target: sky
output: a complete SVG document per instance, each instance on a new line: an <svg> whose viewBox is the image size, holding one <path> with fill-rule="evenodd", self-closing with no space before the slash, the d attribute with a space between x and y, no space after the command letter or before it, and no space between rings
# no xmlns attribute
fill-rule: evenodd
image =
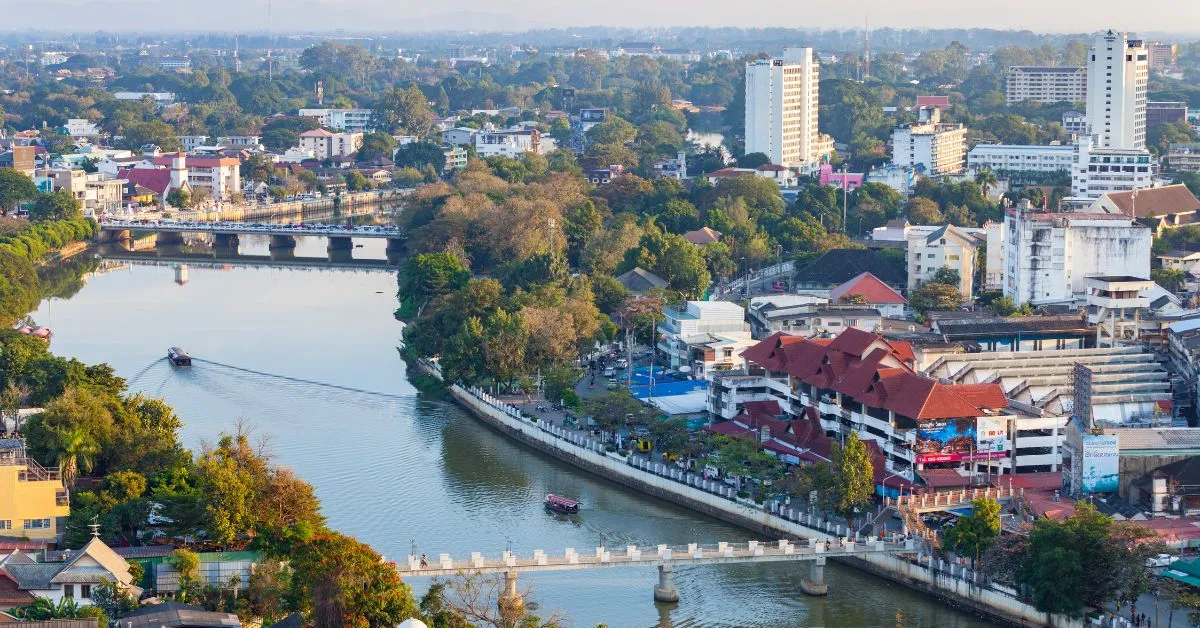
<svg viewBox="0 0 1200 628"><path fill-rule="evenodd" d="M34 29L86 32L109 30L261 32L268 29L268 1L271 5L270 31L291 32L365 31L490 30L522 31L534 28L581 26L657 27L662 26L719 26L821 28L859 28L868 14L872 27L917 28L973 27L1028 29L1037 32L1088 32L1106 29L1140 32L1200 32L1200 3L1193 0L1038 0L960 0L951 2L927 0L780 0L753 3L724 0L608 0L588 2L565 0L456 0L444 3L411 0L0 0L0 31Z"/></svg>

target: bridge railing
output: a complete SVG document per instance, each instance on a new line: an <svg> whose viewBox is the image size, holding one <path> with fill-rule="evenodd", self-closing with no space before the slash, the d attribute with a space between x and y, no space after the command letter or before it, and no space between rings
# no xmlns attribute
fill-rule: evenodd
<svg viewBox="0 0 1200 628"><path fill-rule="evenodd" d="M720 562L726 559L736 559L745 561L791 559L800 560L815 558L826 555L839 555L870 552L911 552L917 548L912 540L894 539L887 541L858 542L852 539L838 539L830 542L810 540L798 544L787 540L771 542L750 541L746 543L730 543L671 545L606 547L598 546L582 553L574 548L567 548L560 554L551 555L539 548L524 557L507 550L498 557L487 557L479 552L472 552L469 558L454 559L447 553L440 554L435 560L410 555L399 570L410 575L431 572L494 570L536 568L605 566L609 564L649 562L660 564L668 561L677 565L710 561Z"/></svg>

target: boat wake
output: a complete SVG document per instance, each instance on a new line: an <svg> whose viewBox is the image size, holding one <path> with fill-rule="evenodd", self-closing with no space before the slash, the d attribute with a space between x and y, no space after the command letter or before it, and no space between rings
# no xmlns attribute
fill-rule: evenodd
<svg viewBox="0 0 1200 628"><path fill-rule="evenodd" d="M192 358L193 362L201 363L251 374L299 383L313 385L327 388L390 399L410 399L410 396L386 393L328 383L319 381L254 370L200 358Z"/></svg>

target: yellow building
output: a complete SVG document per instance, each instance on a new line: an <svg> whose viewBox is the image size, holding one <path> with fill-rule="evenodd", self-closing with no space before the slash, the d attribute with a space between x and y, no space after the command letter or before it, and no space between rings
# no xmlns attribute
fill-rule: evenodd
<svg viewBox="0 0 1200 628"><path fill-rule="evenodd" d="M19 538L42 541L56 541L61 531L62 520L70 514L69 497L57 468L47 469L26 456L24 439L0 439L0 537Z"/></svg>

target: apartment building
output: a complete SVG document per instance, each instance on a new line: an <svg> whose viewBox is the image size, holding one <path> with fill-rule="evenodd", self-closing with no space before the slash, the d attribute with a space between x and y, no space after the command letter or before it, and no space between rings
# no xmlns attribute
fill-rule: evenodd
<svg viewBox="0 0 1200 628"><path fill-rule="evenodd" d="M664 320L658 324L659 341L657 348L675 370L685 366L687 371L698 377L708 374L705 363L711 363L719 357L726 364L732 365L734 358L739 359L743 349L750 344L750 329L745 320L745 309L735 303L720 301L687 301L680 307L666 307L663 311ZM705 355L715 344L723 345L722 351L729 348L730 356Z"/></svg>
<svg viewBox="0 0 1200 628"><path fill-rule="evenodd" d="M1097 198L1108 192L1125 191L1151 187L1155 171L1155 164L1149 152L1143 148L1132 149L1106 148L1098 146L1091 137L1080 139L1075 146L1076 163L1072 175L1072 196L1083 198Z"/></svg>
<svg viewBox="0 0 1200 628"><path fill-rule="evenodd" d="M237 158L187 155L181 154L157 157L152 162L154 166L159 167L183 170L183 176L192 192L202 191L217 200L226 200L236 193L241 193L242 189L240 170L241 161Z"/></svg>
<svg viewBox="0 0 1200 628"><path fill-rule="evenodd" d="M0 537L16 537L39 541L56 541L63 532L62 526L70 511L68 493L57 468L44 468L27 455L24 440L19 438L2 438L0 442Z"/></svg>
<svg viewBox="0 0 1200 628"><path fill-rule="evenodd" d="M322 160L352 155L357 152L363 143L363 133L359 132L333 133L324 129L314 129L300 134L300 148L304 151L311 151L316 159Z"/></svg>
<svg viewBox="0 0 1200 628"><path fill-rule="evenodd" d="M1006 100L1009 105L1028 101L1040 103L1085 102L1087 93L1087 67L1077 67L1011 66L1006 73Z"/></svg>
<svg viewBox="0 0 1200 628"><path fill-rule="evenodd" d="M1166 158L1167 163L1171 171L1178 172L1200 172L1200 143L1171 143L1168 147Z"/></svg>
<svg viewBox="0 0 1200 628"><path fill-rule="evenodd" d="M986 169L1002 173L1010 172L1014 173L1070 171L1077 161L1075 145L1054 145L1050 146L991 144L977 144L967 155L967 167L974 170Z"/></svg>
<svg viewBox="0 0 1200 628"><path fill-rule="evenodd" d="M973 295L976 264L976 251L981 243L980 239L952 225L946 225L929 234L919 233L910 234L907 243L908 287L910 292L931 279L943 266L959 273L960 281L957 287L961 295L968 296Z"/></svg>
<svg viewBox="0 0 1200 628"><path fill-rule="evenodd" d="M818 98L820 70L811 48L787 48L781 57L752 61L746 67L745 149L747 153L763 153L775 164L791 167L816 164L827 152L818 130Z"/></svg>
<svg viewBox="0 0 1200 628"><path fill-rule="evenodd" d="M298 116L314 118L323 127L337 131L352 132L365 132L371 130L371 119L374 111L367 109L342 109L320 108L307 108L298 110Z"/></svg>
<svg viewBox="0 0 1200 628"><path fill-rule="evenodd" d="M1004 226L1004 262L1003 293L1016 303L1074 302L1087 293L1086 279L1091 276L1110 275L1149 277L1151 254L1151 230L1122 213L1043 213L1018 207L1006 211Z"/></svg>
<svg viewBox="0 0 1200 628"><path fill-rule="evenodd" d="M929 123L902 126L894 129L892 134L893 164L900 167L911 167L923 170L927 176L939 176L961 172L965 168L967 151L966 144L967 129L962 124L940 123L940 116L935 115Z"/></svg>
<svg viewBox="0 0 1200 628"><path fill-rule="evenodd" d="M481 158L500 156L518 158L528 152L542 153L542 143L540 133L535 129L510 129L505 130L482 131L474 135L474 143L477 156Z"/></svg>
<svg viewBox="0 0 1200 628"><path fill-rule="evenodd" d="M1162 71L1167 70L1175 66L1178 53L1178 44L1172 43L1156 42L1152 42L1146 45L1148 55L1148 59L1150 70L1155 71Z"/></svg>
<svg viewBox="0 0 1200 628"><path fill-rule="evenodd" d="M1067 111L1062 114L1062 124L1066 132L1073 137L1086 135L1088 127L1086 114L1078 111Z"/></svg>
<svg viewBox="0 0 1200 628"><path fill-rule="evenodd" d="M1109 31L1096 38L1088 60L1087 116L1090 134L1096 137L1098 148L1141 149L1145 148L1147 87L1149 71L1148 54L1142 41L1129 39L1126 34Z"/></svg>

